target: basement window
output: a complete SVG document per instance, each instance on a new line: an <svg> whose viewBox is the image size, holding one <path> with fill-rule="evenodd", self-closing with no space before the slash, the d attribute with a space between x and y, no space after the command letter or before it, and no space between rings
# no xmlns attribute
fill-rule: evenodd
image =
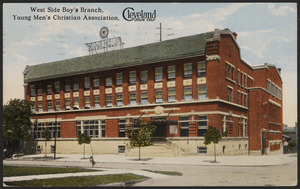
<svg viewBox="0 0 300 189"><path fill-rule="evenodd" d="M200 147L198 146L197 148L198 154L207 154L207 147Z"/></svg>
<svg viewBox="0 0 300 189"><path fill-rule="evenodd" d="M125 146L118 146L118 152L121 153L125 153Z"/></svg>

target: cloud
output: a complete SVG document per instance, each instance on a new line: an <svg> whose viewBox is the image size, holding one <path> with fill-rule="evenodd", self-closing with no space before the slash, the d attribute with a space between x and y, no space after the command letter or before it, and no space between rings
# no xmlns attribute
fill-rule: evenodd
<svg viewBox="0 0 300 189"><path fill-rule="evenodd" d="M239 46L244 50L249 51L254 54L259 58L263 58L264 56L260 50L256 50L252 49L247 46Z"/></svg>
<svg viewBox="0 0 300 189"><path fill-rule="evenodd" d="M274 4L270 3L272 4L268 4L268 7L269 11L272 15L279 16L285 15L289 12L297 12L296 9L293 8L288 6L281 6L276 9Z"/></svg>

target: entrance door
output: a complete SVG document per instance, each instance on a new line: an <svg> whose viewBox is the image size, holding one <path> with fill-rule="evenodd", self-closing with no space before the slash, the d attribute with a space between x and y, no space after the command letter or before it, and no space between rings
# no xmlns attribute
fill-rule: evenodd
<svg viewBox="0 0 300 189"><path fill-rule="evenodd" d="M265 132L262 132L262 152L261 152L263 156L265 153Z"/></svg>
<svg viewBox="0 0 300 189"><path fill-rule="evenodd" d="M153 135L153 137L167 137L167 125L166 118L164 117L160 118L153 118L152 120L152 124L156 126L156 129Z"/></svg>

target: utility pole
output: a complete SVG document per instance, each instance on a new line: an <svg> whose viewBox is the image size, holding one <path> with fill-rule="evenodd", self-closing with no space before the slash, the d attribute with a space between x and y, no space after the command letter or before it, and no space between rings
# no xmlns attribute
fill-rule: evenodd
<svg viewBox="0 0 300 189"><path fill-rule="evenodd" d="M54 161L56 158L56 147L57 133L57 113L55 113L55 136L54 150ZM55 112L56 112L56 106L55 108Z"/></svg>

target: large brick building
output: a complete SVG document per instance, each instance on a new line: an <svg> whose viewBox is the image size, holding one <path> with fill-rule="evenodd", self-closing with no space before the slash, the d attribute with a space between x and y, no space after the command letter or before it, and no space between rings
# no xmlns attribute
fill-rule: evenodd
<svg viewBox="0 0 300 189"><path fill-rule="evenodd" d="M282 81L279 68L271 64L265 64L258 66L251 66L241 58L241 50L236 40L237 34L232 32L228 29L222 30L217 30L211 32L128 48L33 66L27 66L24 71L24 77L25 99L34 102L32 109L36 114L30 118L33 123L32 132L38 141L38 148L43 150L43 132L47 126L54 137L55 123L57 121L57 153L81 153L82 149L77 143L77 138L80 133L85 133L92 137L92 144L94 153L125 153L132 156L136 149L131 149L125 133L126 128L134 126L137 119L151 121L158 126L154 136L160 139L160 144L145 148L144 152L147 156L213 154L213 145L205 146L203 136L209 126L214 126L223 133L228 133L217 146L217 155L256 154L267 154L282 153Z"/></svg>

